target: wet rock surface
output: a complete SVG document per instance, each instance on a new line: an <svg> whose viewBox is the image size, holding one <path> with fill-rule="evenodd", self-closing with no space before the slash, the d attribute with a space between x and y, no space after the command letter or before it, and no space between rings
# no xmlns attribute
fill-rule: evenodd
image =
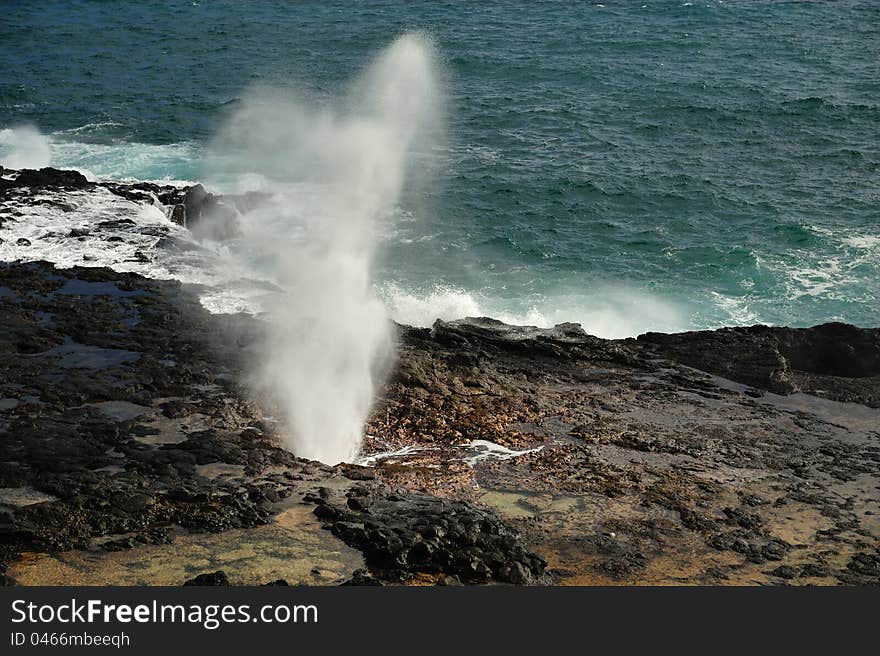
<svg viewBox="0 0 880 656"><path fill-rule="evenodd" d="M193 299L186 299L176 284L147 282L134 275L91 269L56 271L46 264L0 265L0 286L10 291L2 299L0 366L3 395L18 399L18 406L0 416L0 488L32 487L59 499L53 503L24 505L5 515L1 526L5 557L23 549L56 551L87 546L94 535L132 534L135 542L154 543L163 539L159 528L168 523L207 531L254 525L268 521L271 500L288 489L270 477L219 485L199 473L199 467L226 459L253 471L296 462L258 429L244 430L259 420L249 404L224 394L213 381L220 367L216 354L223 351L224 335L197 328L198 308ZM160 405L177 400L187 405L176 420L166 420ZM221 350L209 351L204 339L211 339Z"/></svg>
<svg viewBox="0 0 880 656"><path fill-rule="evenodd" d="M187 286L99 268L58 269L48 263L0 263L0 570L3 583L142 583L156 580L173 586L222 570L229 583L386 584L535 583L879 584L880 573L880 332L837 323L802 329L750 327L615 340L598 340L571 323L548 329L510 326L485 318L436 323L430 330L398 326L399 358L369 419L361 463L332 467L299 459L288 451L270 399L256 396L242 381L263 334L260 321L245 315L208 315ZM266 200L258 195L220 198L198 187L90 182L75 172L0 170L0 221L24 221L23 206L51 204L57 212L76 212L83 191L112 195L140 206L157 206L190 231L236 229L230 210ZM105 234L108 245L128 239L130 230L153 231L159 249L198 247L126 216L108 216L95 223L64 230L58 244ZM2 244L26 253L48 235L27 235L32 244Z"/></svg>
<svg viewBox="0 0 880 656"><path fill-rule="evenodd" d="M318 498L314 513L328 524L334 535L363 552L368 565L390 580L406 580L408 570L451 575L464 582L482 582L495 581L520 584L543 582L545 562L525 549L516 533L503 524L495 514L476 509L466 502L439 499L430 495L412 493L375 496L369 487L356 486L347 493L346 508Z"/></svg>
<svg viewBox="0 0 880 656"><path fill-rule="evenodd" d="M239 234L238 213L257 207L268 199L267 195L256 192L238 195L220 195L209 192L200 184L189 186L163 185L145 182L126 183L105 181L92 182L79 172L46 167L38 170L26 169L20 170L0 169L0 227L4 221L16 220L20 206L50 205L68 212L76 212L76 203L62 200L64 192L83 192L105 190L121 198L140 204L161 206L172 221L191 230L197 236L220 240L231 239Z"/></svg>
<svg viewBox="0 0 880 656"><path fill-rule="evenodd" d="M70 170L61 170L50 167L46 167L38 170L26 169L19 171L0 168L0 189L7 189L24 187L33 188L49 187L58 188L85 188L90 184L84 175L76 171Z"/></svg>
<svg viewBox="0 0 880 656"><path fill-rule="evenodd" d="M874 405L880 385L874 373L878 331L833 324L807 329L749 328L609 341L587 336L576 326L564 324L550 330L508 326L486 318L436 323L432 330L401 328L399 362L368 425L367 446L380 479L453 499L469 499L495 509L506 523L522 531L530 548L548 562L547 571L559 583L880 584L873 568L880 538L880 413ZM755 358L778 362L780 368L757 370ZM480 440L507 448L487 450Z"/></svg>
<svg viewBox="0 0 880 656"><path fill-rule="evenodd" d="M240 384L242 369L259 340L260 324L249 316L209 316L191 292L175 282L161 282L99 268L56 269L48 263L0 264L0 566L5 573L11 563L49 563L38 554L56 554L53 568L83 559L63 554L86 550L92 559L128 551L166 548L172 553L190 534L249 530L269 524L284 510L292 527L290 504L341 509L340 517L323 516L328 535L363 552L377 579L405 582L421 572L483 581L532 581L541 575L541 561L528 554L517 534L490 512L467 502L452 503L420 493L391 489L365 467L331 467L297 458L282 447L283 435ZM24 566L28 582L39 581L39 572ZM328 582L318 570L314 582ZM368 528L356 536L355 523Z"/></svg>
<svg viewBox="0 0 880 656"><path fill-rule="evenodd" d="M875 408L880 407L880 329L865 329L842 323L829 323L805 329L758 326L686 333L671 335L651 333L640 336L637 341L660 355L756 388L782 394L800 391L835 400L858 402Z"/></svg>

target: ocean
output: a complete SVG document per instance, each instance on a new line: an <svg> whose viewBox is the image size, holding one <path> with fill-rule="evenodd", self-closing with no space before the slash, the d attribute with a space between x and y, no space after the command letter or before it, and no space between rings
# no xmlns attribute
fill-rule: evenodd
<svg viewBox="0 0 880 656"><path fill-rule="evenodd" d="M371 272L373 289L395 319L412 325L485 314L513 323L547 326L564 321L579 321L588 332L607 337L752 324L806 326L833 320L876 327L880 314L880 2L682 1L590 2L236 2L221 0L116 2L6 1L0 7L0 163L78 168L92 178L184 182L207 180L216 134L258 87L294 94L310 107L333 106L374 55L403 33L420 32L434 43L444 98L442 134L416 152L402 195L380 227L378 253ZM35 246L20 253L5 239L1 258L49 258L63 264L103 264L101 249L85 260L79 250ZM205 303L216 312L249 309L247 296L226 284ZM192 252L184 265L145 272L209 284ZM34 217L40 230L51 231L55 216ZM147 213L138 220L161 223L164 217Z"/></svg>

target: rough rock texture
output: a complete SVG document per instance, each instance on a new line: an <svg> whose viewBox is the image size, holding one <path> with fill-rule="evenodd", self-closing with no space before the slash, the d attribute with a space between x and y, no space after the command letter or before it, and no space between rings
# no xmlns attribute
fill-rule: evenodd
<svg viewBox="0 0 880 656"><path fill-rule="evenodd" d="M362 524L385 529L356 539L341 529L338 518L326 517L328 529L365 553L378 569L389 564L377 556L397 557L386 531L399 531L407 547L407 558L394 561L393 581L405 581L422 572L486 581L531 581L540 578L542 561L528 555L519 538L491 513L463 502L452 505L421 494L391 490L365 468L334 468L298 459L282 447L283 434L239 384L241 368L259 338L261 324L246 316L210 316L192 294L177 283L153 281L100 268L57 269L46 263L0 264L0 571L22 554L87 549L110 554L151 545L170 545L185 532L215 532L259 526L271 522L274 514L294 503L345 508L346 498ZM414 537L432 526L438 535L449 522L463 529L435 542ZM420 551L437 549L436 557L418 558Z"/></svg>
<svg viewBox="0 0 880 656"><path fill-rule="evenodd" d="M435 324L432 330L401 328L399 362L368 425L366 451L372 455L379 478L399 486L483 503L524 534L528 545L549 563L547 570L559 583L627 583L880 583L875 568L880 537L880 410L873 407L880 385L871 373L878 354L877 331L833 324L803 330L752 328L608 341L590 337L571 324L548 330L508 326L486 318ZM798 392L781 395L763 390L793 391L775 386L774 367L755 373L758 346L785 361L787 374L815 395ZM501 452L475 440L484 440L513 450ZM694 369L697 365L716 372L715 376ZM718 372L749 384L718 377Z"/></svg>
<svg viewBox="0 0 880 656"><path fill-rule="evenodd" d="M422 494L375 496L368 487L355 486L347 494L347 508L316 498L315 514L330 524L332 532L350 545L362 550L369 566L384 572L387 578L405 580L406 572L411 570L452 575L465 582L497 581L522 584L540 582L546 562L524 550L517 534L509 529L492 513L476 510L465 502L444 500Z"/></svg>
<svg viewBox="0 0 880 656"><path fill-rule="evenodd" d="M260 322L246 315L209 316L187 287L97 268L57 269L48 263L0 264L0 583L15 583L11 572L25 572L28 582L65 581L82 575L82 564L142 565L135 554L191 554L175 583L222 569L232 584L243 560L271 557L266 547L277 539L300 540L285 553L309 554L305 569L289 580L353 584L561 583L860 584L880 584L880 331L834 323L798 330L757 326L619 340L598 340L571 323L548 329L509 326L486 318L437 323L430 329L398 327L399 358L368 421L362 462L335 468L299 459L283 448L285 434L271 400L254 395L242 382L263 333ZM261 195L217 198L201 188L89 182L74 172L0 170L0 222L27 220L22 205L53 204L58 212L74 212L84 189L161 207L196 233L236 227L207 217L265 202ZM153 229L124 217L113 217L51 237L60 244L102 231L107 241L131 239L132 231ZM289 576L270 567L247 580L262 583ZM156 248L185 248L166 233L155 233ZM25 238L14 249L33 248Z"/></svg>
<svg viewBox="0 0 880 656"><path fill-rule="evenodd" d="M220 196L209 192L200 184L187 187L180 187L143 182L129 183L105 182L89 182L80 172L47 167L39 170L24 169L20 171L8 169L0 170L0 202L27 203L59 203L49 198L32 198L35 193L48 190L52 192L104 188L116 195L131 201L148 204L157 202L169 209L169 218L200 236L220 240L229 239L239 234L238 213L257 206L267 200L267 195L256 193ZM0 217L0 227L4 221Z"/></svg>
<svg viewBox="0 0 880 656"><path fill-rule="evenodd" d="M183 583L184 586L229 586L230 584L227 575L221 570L216 571L216 572L201 574Z"/></svg>
<svg viewBox="0 0 880 656"><path fill-rule="evenodd" d="M805 329L781 328L762 326L695 332L672 335L649 333L639 337L637 341L660 355L731 380L781 394L802 391L836 400L858 402L875 408L880 406L880 329L864 329L841 323L829 323Z"/></svg>
<svg viewBox="0 0 880 656"><path fill-rule="evenodd" d="M0 178L0 189L6 189L20 187L38 188L43 187L82 188L88 187L90 183L80 172L69 170L61 170L50 167L37 170L25 169L17 173L13 179ZM2 169L0 175L14 174L15 172L9 169Z"/></svg>
<svg viewBox="0 0 880 656"><path fill-rule="evenodd" d="M0 267L0 287L9 291L0 298L0 395L12 399L0 421L0 488L33 488L58 499L52 503L25 505L5 513L0 528L6 553L22 548L56 550L86 546L92 536L134 532L136 539L151 543L162 537L161 524L168 522L211 531L266 522L270 503L289 488L271 477L251 480L233 490L223 490L197 473L200 466L227 458L253 471L295 463L295 459L266 436L251 405L225 393L216 378L226 369L216 358L230 343L220 331L198 325L194 301L180 297L178 284L147 282L137 276L98 269L74 269L55 272L49 265L31 264ZM209 350L204 340L211 339L219 350Z"/></svg>

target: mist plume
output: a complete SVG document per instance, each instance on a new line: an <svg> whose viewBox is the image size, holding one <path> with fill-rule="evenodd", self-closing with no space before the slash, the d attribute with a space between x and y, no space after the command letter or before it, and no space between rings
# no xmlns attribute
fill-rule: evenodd
<svg viewBox="0 0 880 656"><path fill-rule="evenodd" d="M364 422L394 355L392 324L382 303L374 294L371 277L376 251L377 225L398 203L414 146L434 133L440 106L435 60L430 40L420 34L406 34L382 52L353 85L348 96L328 108L314 109L282 92L262 89L247 96L212 145L215 175L237 175L241 185L270 193L272 200L241 216L244 255L234 265L255 268L255 277L270 277L284 290L267 304L268 339L253 372L256 386L276 399L289 429L290 448L296 455L332 464L355 459L361 446Z"/></svg>

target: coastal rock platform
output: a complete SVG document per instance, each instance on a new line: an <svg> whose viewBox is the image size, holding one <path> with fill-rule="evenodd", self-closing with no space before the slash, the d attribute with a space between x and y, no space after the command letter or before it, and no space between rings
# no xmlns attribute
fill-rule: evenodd
<svg viewBox="0 0 880 656"><path fill-rule="evenodd" d="M367 422L360 461L330 466L291 454L277 407L248 384L249 367L262 343L263 323L250 314L210 314L200 305L197 288L101 267L60 268L46 261L0 262L0 573L8 584L340 584L880 584L880 330L835 323L806 328L755 326L617 340L598 339L571 323L548 329L508 325L483 317L436 323L431 329L397 326L398 358ZM62 213L65 193L109 193L133 203L159 204L192 230L210 214L259 197L212 197L204 189L89 182L74 172L0 172L0 223L25 221L16 208L46 202ZM125 226L107 226L108 241L124 239ZM7 250L25 258L32 248L18 243ZM59 244L82 235L53 236ZM221 233L236 225L223 219Z"/></svg>

